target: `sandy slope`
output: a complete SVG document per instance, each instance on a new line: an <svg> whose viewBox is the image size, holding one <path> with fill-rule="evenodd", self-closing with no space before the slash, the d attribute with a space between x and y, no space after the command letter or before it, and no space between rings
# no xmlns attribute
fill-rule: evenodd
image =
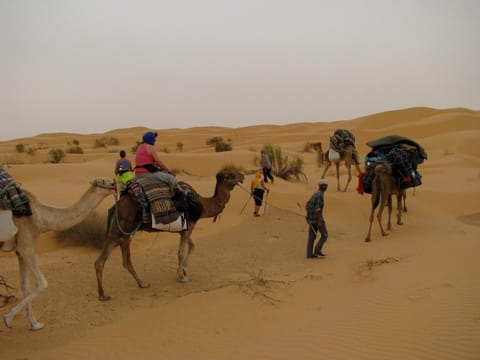
<svg viewBox="0 0 480 360"><path fill-rule="evenodd" d="M246 171L255 169L254 159L263 144L281 145L284 154L303 156L309 183L278 180L272 187L265 216L252 218L253 202L240 214L248 198L249 174L242 188L237 188L219 221L200 220L194 233L197 247L190 263L192 283L182 284L175 282L176 256L178 238L177 234L136 234L133 247L133 259L140 276L150 281L151 288L141 290L121 266L120 251L115 251L105 268L105 287L112 300L105 303L98 302L93 264L99 251L84 248L59 246L51 232L39 238L38 258L50 287L33 302L37 317L47 325L44 330L34 333L27 330L25 313L16 318L12 329L0 328L0 358L5 359L192 359L415 359L480 359L480 269L477 258L480 247L480 145L480 113L464 109L443 110L416 108L384 113L337 123L306 123L283 126L261 126L235 129L215 128L176 129L160 131L159 149L169 149L162 157L173 168L185 170L177 176L190 183L203 195L213 194L215 172L226 163L241 165ZM321 141L326 144L331 133L340 126L355 132L361 157L368 152L367 141L389 134L409 136L424 146L430 158L420 167L424 184L415 191L409 189L403 227L395 226L389 237L381 237L375 223L372 243L364 243L370 208L370 197L357 195L353 182L347 193L337 193L333 171L327 175L331 185L326 197L326 216L331 238L325 247L326 259L310 260L304 259L306 236L303 205L314 190L321 171L316 165L315 154L302 152L306 142ZM118 149L131 147L146 129L132 128L91 135L52 134L0 143L0 160L21 164L8 167L9 173L44 202L57 206L71 206L86 190L90 179L99 176L111 176ZM33 156L13 152L19 142L31 144L47 143L49 147L63 146L77 138L86 149L85 154L67 156L65 164L42 164L48 150ZM12 253L1 253L0 273L13 285L19 280L16 259ZM235 150L227 153L215 153L204 144L211 135L231 138ZM95 150L91 144L102 135L120 138L121 146ZM113 202L113 197L105 200L97 210L105 211ZM184 152L175 151L179 140L184 144ZM11 308L12 304L0 309L2 317Z"/></svg>

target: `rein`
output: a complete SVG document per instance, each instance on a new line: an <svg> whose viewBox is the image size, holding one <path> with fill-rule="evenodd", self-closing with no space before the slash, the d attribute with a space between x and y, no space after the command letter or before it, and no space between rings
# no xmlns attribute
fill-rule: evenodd
<svg viewBox="0 0 480 360"><path fill-rule="evenodd" d="M114 194L113 194L115 201L115 207L114 214L117 227L121 233L121 234L126 236L130 236L134 234L138 231L142 224L142 220L141 219L139 223L132 232L127 232L121 228L119 219L118 214L118 195L116 183L115 182L115 186L107 185L106 186L103 182L101 183L97 183L93 181L92 180L91 185L97 187L110 190L114 190Z"/></svg>
<svg viewBox="0 0 480 360"><path fill-rule="evenodd" d="M124 230L121 228L119 219L118 214L118 195L116 191L114 195L115 201L115 203L114 208L115 206L114 213L115 219L117 227L122 234L123 235L127 236L131 236L135 234L140 228L143 222L143 218L141 219L140 220L139 224L130 232L128 232Z"/></svg>

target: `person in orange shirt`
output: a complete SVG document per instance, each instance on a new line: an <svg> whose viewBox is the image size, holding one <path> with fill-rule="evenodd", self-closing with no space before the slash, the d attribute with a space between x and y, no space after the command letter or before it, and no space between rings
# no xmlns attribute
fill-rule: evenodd
<svg viewBox="0 0 480 360"><path fill-rule="evenodd" d="M254 199L255 205L254 216L260 216L259 212L262 205L264 193L265 191L269 192L270 190L265 186L265 182L262 178L262 174L261 172L257 172L251 184L251 193Z"/></svg>

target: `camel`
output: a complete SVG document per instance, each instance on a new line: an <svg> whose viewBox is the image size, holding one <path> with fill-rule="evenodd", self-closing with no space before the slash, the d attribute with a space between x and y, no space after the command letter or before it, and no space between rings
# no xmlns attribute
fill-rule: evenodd
<svg viewBox="0 0 480 360"><path fill-rule="evenodd" d="M120 245L123 262L123 266L133 277L140 288L146 288L150 286L148 282L141 280L134 269L131 259L130 246L132 236L138 229L143 231L154 232L158 231L142 225L142 210L134 199L127 195L123 195L109 212L109 225L103 250L95 262L98 290L98 297L100 301L109 301L112 297L105 294L103 284L103 272L105 263L114 247ZM227 167L216 173L216 183L214 195L208 198L202 197L189 185L183 182L178 182L185 189L194 193L196 197L193 203L186 212L187 224L187 230L179 231L180 237L178 252L178 264L177 273L179 282L189 282L190 280L187 274L187 266L189 257L195 246L191 236L197 221L201 218L215 218L222 212L230 198L230 193L236 185L244 182L244 175L232 167Z"/></svg>
<svg viewBox="0 0 480 360"><path fill-rule="evenodd" d="M396 195L397 201L397 225L404 225L401 219L402 211L402 199L406 199L406 191L398 186L392 173L391 167L388 163L380 162L375 167L375 176L372 183L371 204L371 210L369 228L365 241L367 242L371 241L371 230L374 217L374 213L377 206L380 204L377 217L382 236L389 235L384 229L382 225L382 215L384 207L388 205L388 218L387 231L392 229L391 223L392 205L392 195Z"/></svg>
<svg viewBox="0 0 480 360"><path fill-rule="evenodd" d="M321 178L324 178L328 170L334 162L336 169L337 187L337 191L341 191L340 184L340 173L339 168L341 162L344 162L347 169L348 175L347 182L342 192L346 192L350 182L352 178L351 170L351 166L353 162L359 175L361 172L359 165L353 161L353 157L354 145L348 144L344 146L344 151L340 155L338 159L331 161L328 155L328 150L325 154L324 159L326 163L323 173Z"/></svg>
<svg viewBox="0 0 480 360"><path fill-rule="evenodd" d="M48 284L36 261L35 252L35 244L39 234L49 231L62 231L70 228L82 222L89 214L95 208L102 202L104 198L116 191L116 185L114 180L105 178L97 178L92 181L89 189L73 206L66 208L59 208L46 205L41 202L29 191L23 190L28 198L32 212L32 216L14 217L14 221L18 231L13 240L8 243L0 243L0 250L5 251L15 250L19 263L20 285L23 295L23 300L4 316L5 325L10 329L14 318L25 306L30 330L41 330L45 325L36 320L31 304L32 300L47 288ZM30 292L29 279L30 274L33 274L36 283L34 289Z"/></svg>

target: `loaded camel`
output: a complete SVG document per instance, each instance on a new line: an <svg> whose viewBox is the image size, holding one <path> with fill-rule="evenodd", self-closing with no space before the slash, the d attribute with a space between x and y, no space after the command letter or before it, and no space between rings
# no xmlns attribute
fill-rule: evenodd
<svg viewBox="0 0 480 360"><path fill-rule="evenodd" d="M124 194L109 212L109 222L104 247L101 254L95 262L99 300L104 301L111 300L110 296L106 295L103 286L103 272L105 264L112 251L116 246L120 246L124 268L128 270L135 280L140 288L145 288L150 286L148 282L141 280L134 269L131 259L130 246L132 236L137 229L152 232L160 231L142 225L142 210L134 198ZM195 246L191 236L197 221L201 218L209 218L218 216L223 210L230 197L230 193L236 185L243 182L245 176L232 167L225 167L216 174L216 184L213 196L206 198L201 196L189 185L183 182L178 182L181 186L194 193L196 198L186 211L187 225L187 230L180 231L180 241L178 251L178 263L177 274L179 282L186 282L190 281L187 273L188 259Z"/></svg>
<svg viewBox="0 0 480 360"><path fill-rule="evenodd" d="M343 152L339 153L339 157L331 160L329 158L329 154L328 150L325 154L324 159L326 163L321 178L324 178L328 170L332 164L335 164L336 169L337 187L337 191L340 191L346 192L350 182L352 178L351 169L352 164L354 164L359 175L361 172L359 165L353 160L353 154L355 150L354 146L350 144L346 144ZM341 191L340 185L340 172L339 168L341 162L344 162L347 169L348 178L344 188Z"/></svg>
<svg viewBox="0 0 480 360"><path fill-rule="evenodd" d="M369 229L365 241L367 242L371 241L371 231L375 210L380 203L380 206L377 214L377 218L380 228L382 236L388 235L382 225L382 215L384 207L388 205L388 219L387 230L391 230L392 199L392 195L395 195L397 200L397 225L403 225L401 218L402 212L402 199L406 199L406 190L399 187L393 175L391 166L385 162L379 162L375 167L375 176L372 183L371 204L371 212L369 220Z"/></svg>
<svg viewBox="0 0 480 360"><path fill-rule="evenodd" d="M18 231L13 240L0 244L0 251L15 251L19 261L20 285L23 295L22 301L14 307L4 317L5 325L10 328L14 318L25 306L30 330L41 330L45 325L36 320L31 303L48 285L47 281L37 263L35 255L35 246L38 236L42 233L49 231L62 231L70 228L80 223L109 195L116 191L116 184L112 179L98 178L92 181L89 189L75 204L67 208L59 208L46 205L41 202L31 193L25 190L32 212L32 216L14 217L14 221ZM30 273L35 277L35 288L30 292L29 279Z"/></svg>

